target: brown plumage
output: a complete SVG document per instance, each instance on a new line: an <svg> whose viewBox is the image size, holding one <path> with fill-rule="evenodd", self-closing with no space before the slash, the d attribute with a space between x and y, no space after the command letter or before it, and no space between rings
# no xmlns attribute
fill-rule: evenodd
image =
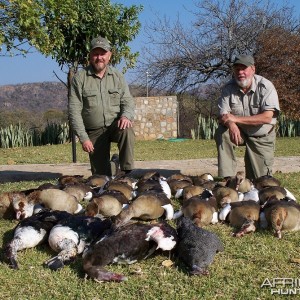
<svg viewBox="0 0 300 300"><path fill-rule="evenodd" d="M255 231L258 226L260 210L260 206L257 202L250 200L246 201L231 203L231 209L228 215L227 219L230 225L238 229L237 233L232 234L237 237L241 237L248 233Z"/></svg>
<svg viewBox="0 0 300 300"><path fill-rule="evenodd" d="M284 199L285 198L287 193L285 189L283 187L279 186L269 186L271 187L267 187L260 189L258 193L259 199L260 204L263 205L270 199L272 198L276 198L278 200Z"/></svg>
<svg viewBox="0 0 300 300"><path fill-rule="evenodd" d="M198 196L202 194L203 193L205 189L203 187L195 185L191 185L183 188L182 195L183 202L184 202L188 199L194 196Z"/></svg>
<svg viewBox="0 0 300 300"><path fill-rule="evenodd" d="M72 214L76 213L80 211L82 207L78 202L75 197L62 190L54 189L46 189L42 190L37 190L31 193L27 197L27 205L34 205L39 204L43 206L52 210L66 211Z"/></svg>
<svg viewBox="0 0 300 300"><path fill-rule="evenodd" d="M76 183L83 182L83 176L81 175L64 175L62 176L58 179L58 183L61 185L72 184Z"/></svg>
<svg viewBox="0 0 300 300"><path fill-rule="evenodd" d="M106 184L112 179L106 175L102 175L94 174L92 176L88 177L86 181L85 182L87 185L93 188L99 188L104 187L105 183Z"/></svg>
<svg viewBox="0 0 300 300"><path fill-rule="evenodd" d="M217 221L217 215L215 219L214 218L214 214L218 213L217 212L217 205L215 197L211 197L208 199L204 199L199 196L194 196L184 201L181 210L184 216L192 220L198 227L202 227L208 225Z"/></svg>
<svg viewBox="0 0 300 300"><path fill-rule="evenodd" d="M118 215L121 211L124 205L129 203L128 199L124 196L124 194L118 191L104 191L103 193L97 196L94 196L91 200L87 205L85 209L85 215L90 216L95 216L99 215L103 217L109 217Z"/></svg>
<svg viewBox="0 0 300 300"><path fill-rule="evenodd" d="M93 192L92 188L87 185L83 183L75 183L73 184L68 184L64 186L62 190L75 197L78 202L84 200L88 193L90 193L92 197Z"/></svg>
<svg viewBox="0 0 300 300"><path fill-rule="evenodd" d="M226 186L236 190L237 191L243 193L249 192L251 189L252 183L249 179L245 177L245 172L243 171L238 171L236 174L236 176L230 177L227 180Z"/></svg>
<svg viewBox="0 0 300 300"><path fill-rule="evenodd" d="M274 230L274 235L278 238L282 238L282 231L296 231L300 230L300 205L294 201L289 201L283 200L279 201L275 198L269 200L264 207L263 211L265 215L268 225Z"/></svg>
<svg viewBox="0 0 300 300"><path fill-rule="evenodd" d="M226 204L234 202L238 202L239 200L238 192L234 189L228 187L220 186L216 186L212 191L212 192L215 197L219 208L224 207Z"/></svg>
<svg viewBox="0 0 300 300"><path fill-rule="evenodd" d="M132 186L129 185L125 182L116 181L112 180L114 181L110 181L105 185L104 189L109 190L118 191L123 193L124 195L128 200L132 200L133 196L133 190Z"/></svg>
<svg viewBox="0 0 300 300"><path fill-rule="evenodd" d="M172 206L169 198L163 193L157 193L150 191L143 193L133 200L133 202L123 209L120 213L115 219L115 225L118 227L123 225L129 222L132 218L143 220L152 220L157 219L161 217L165 214L165 208L162 206L166 206L172 209ZM172 215L170 218L174 217Z"/></svg>
<svg viewBox="0 0 300 300"><path fill-rule="evenodd" d="M9 219L15 219L16 217L16 213L13 206L13 192L5 192L0 194L0 218Z"/></svg>
<svg viewBox="0 0 300 300"><path fill-rule="evenodd" d="M262 176L254 180L253 185L254 183L255 188L259 189L258 190L262 189L266 187L275 186L280 186L281 184L279 180L272 176L266 175L264 176Z"/></svg>

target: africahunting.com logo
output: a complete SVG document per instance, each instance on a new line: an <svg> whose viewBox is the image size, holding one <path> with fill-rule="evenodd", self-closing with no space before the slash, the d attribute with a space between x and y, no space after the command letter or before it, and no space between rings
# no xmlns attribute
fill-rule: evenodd
<svg viewBox="0 0 300 300"><path fill-rule="evenodd" d="M271 295L295 295L299 294L300 296L300 278L265 278L265 279L261 285L261 288L269 288L270 290Z"/></svg>

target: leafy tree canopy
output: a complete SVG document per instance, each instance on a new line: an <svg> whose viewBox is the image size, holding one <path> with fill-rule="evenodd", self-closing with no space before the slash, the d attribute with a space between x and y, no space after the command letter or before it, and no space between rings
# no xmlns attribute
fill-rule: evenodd
<svg viewBox="0 0 300 300"><path fill-rule="evenodd" d="M112 44L114 48L114 55L112 60L112 64L119 64L123 58L125 63L125 68L130 68L134 66L138 53L132 53L127 43L134 39L138 32L141 26L138 20L138 14L142 11L142 6L134 6L126 7L120 4L111 4L109 0L66 0L62 1L54 0L0 0L0 43L6 47L2 49L2 56L4 50L13 53L23 53L25 56L28 51L25 47L27 45L34 47L43 54L52 56L58 62L60 66L66 65L70 68L86 64L89 50L90 41L95 37L100 35L106 37Z"/></svg>

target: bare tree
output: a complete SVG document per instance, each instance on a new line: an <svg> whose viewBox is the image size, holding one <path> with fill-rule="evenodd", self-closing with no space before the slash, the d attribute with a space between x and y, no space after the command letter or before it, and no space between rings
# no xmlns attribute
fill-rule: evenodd
<svg viewBox="0 0 300 300"><path fill-rule="evenodd" d="M293 16L293 9L286 5L279 7L269 0L204 0L197 2L194 14L195 20L189 28L184 27L179 18L174 22L170 22L166 17L162 18L156 17L154 22L146 26L149 47L144 49L143 58L138 68L138 74L149 72L149 87L166 91L178 93L198 88L203 84L222 81L231 75L232 60L239 53L250 53L255 55L258 49L258 38L266 30L276 27L282 28L289 32L294 31L299 23Z"/></svg>
<svg viewBox="0 0 300 300"><path fill-rule="evenodd" d="M258 40L258 44L256 56L257 72L271 80L274 84L278 92L281 110L289 117L293 119L300 119L300 113L299 109L300 101L300 88L299 84L300 72L300 31L294 32L290 32L282 28L273 28L262 33Z"/></svg>

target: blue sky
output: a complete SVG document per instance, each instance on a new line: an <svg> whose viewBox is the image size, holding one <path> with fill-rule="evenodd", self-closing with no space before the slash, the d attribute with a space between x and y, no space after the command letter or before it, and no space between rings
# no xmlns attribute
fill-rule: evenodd
<svg viewBox="0 0 300 300"><path fill-rule="evenodd" d="M66 81L66 74L61 71L56 61L50 58L47 58L38 53L28 55L25 59L19 56L11 57L0 57L0 85L4 85L24 83L51 81L59 81L54 74L54 72L64 81ZM143 5L144 9L140 16L140 22L144 25L147 20L154 18L156 13L160 16L175 17L178 15L182 22L190 22L192 15L188 10L193 10L195 7L195 0L122 0L113 0L111 1L121 3L127 6L134 5ZM142 27L140 34L131 45L132 51L139 51L143 46L144 37L143 36L143 29ZM300 15L300 0L287 0L288 3L295 6L296 14ZM284 0L274 0L272 1L281 4L285 2Z"/></svg>

